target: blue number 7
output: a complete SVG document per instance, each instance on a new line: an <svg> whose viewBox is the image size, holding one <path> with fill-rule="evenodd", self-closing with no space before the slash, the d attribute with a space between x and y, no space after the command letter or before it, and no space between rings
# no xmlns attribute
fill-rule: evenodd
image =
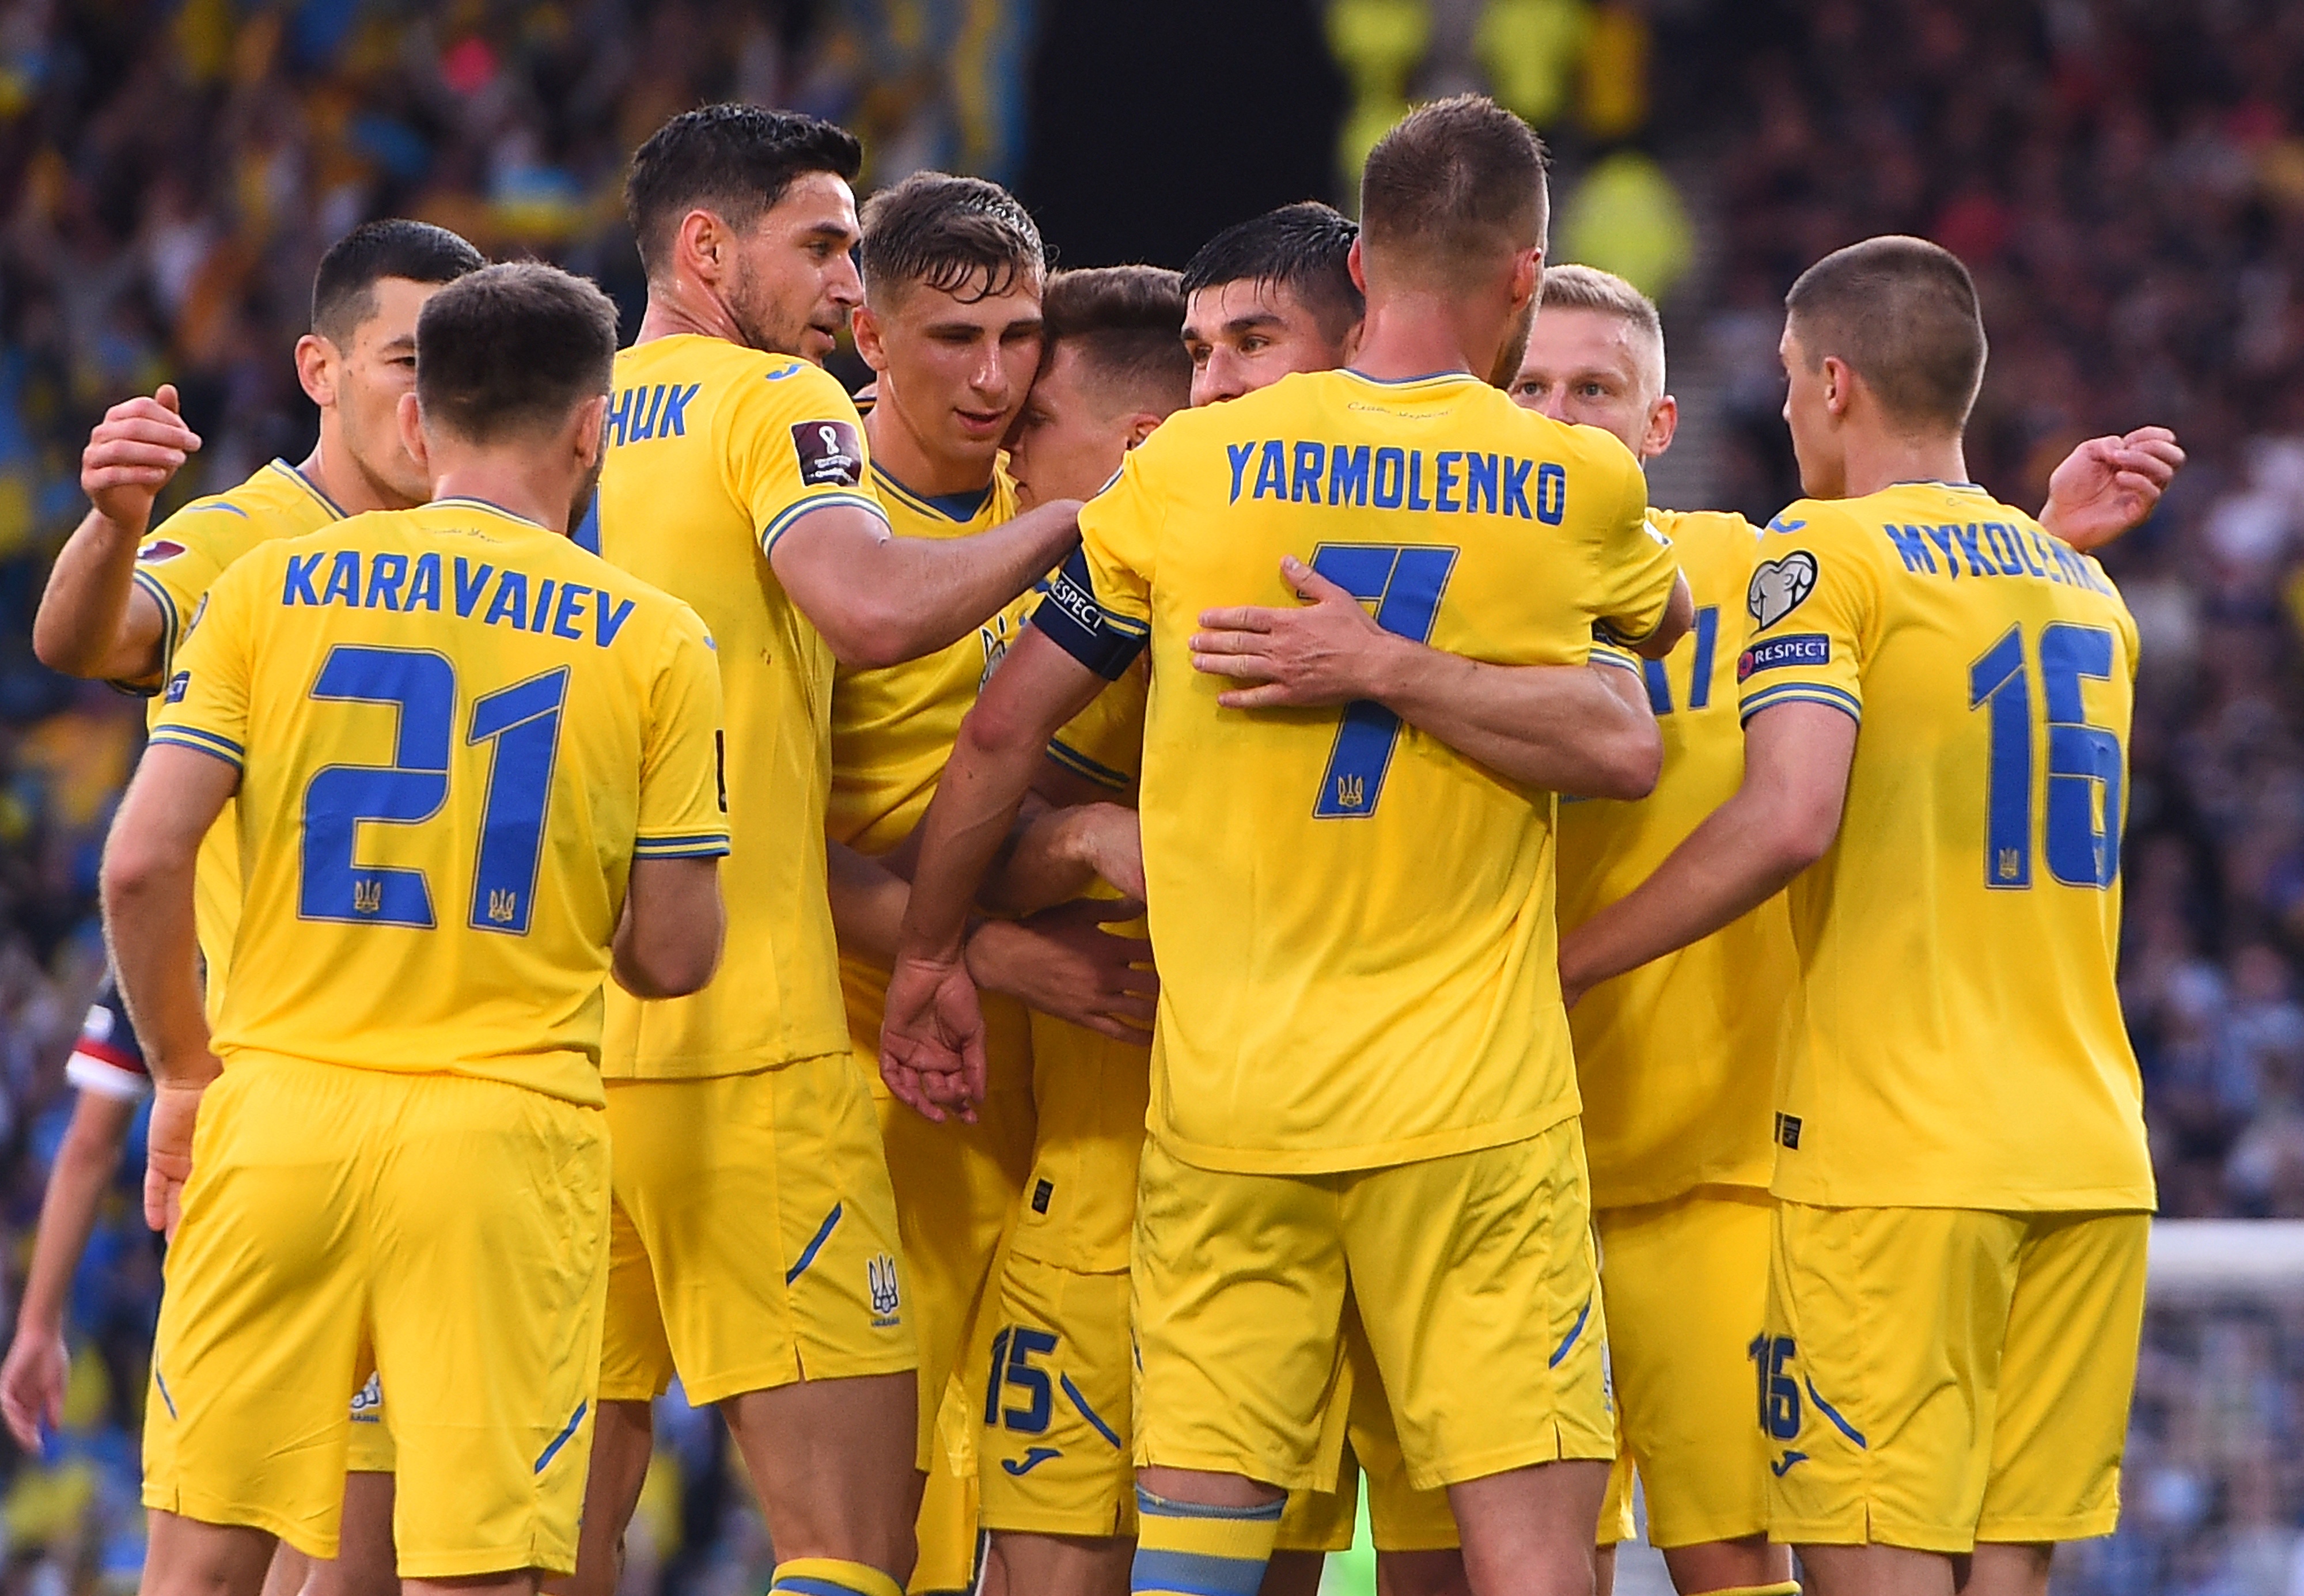
<svg viewBox="0 0 2304 1596"><path fill-rule="evenodd" d="M1311 563L1316 570L1360 601L1376 603L1375 620L1383 629L1420 643L1428 641L1459 548L1444 545L1323 545L1316 548ZM1345 706L1313 811L1316 818L1360 818L1374 814L1386 772L1402 725L1395 713L1373 701L1355 700Z"/></svg>
<svg viewBox="0 0 2304 1596"><path fill-rule="evenodd" d="M432 819L445 804L449 789L448 764L457 693L455 669L445 656L425 651L339 645L330 651L309 693L315 700L393 705L401 711L393 761L390 766L335 765L319 771L306 786L299 908L303 918L432 929L436 922L428 883L422 869L362 866L355 858L359 826L365 823L413 824ZM569 671L564 666L480 698L474 705L467 744L496 743L482 820L468 924L479 929L524 935L529 929Z"/></svg>

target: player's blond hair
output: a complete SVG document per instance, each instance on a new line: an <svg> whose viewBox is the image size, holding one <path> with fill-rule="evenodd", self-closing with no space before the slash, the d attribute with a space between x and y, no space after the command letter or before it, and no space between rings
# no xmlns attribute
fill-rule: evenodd
<svg viewBox="0 0 2304 1596"><path fill-rule="evenodd" d="M1660 314L1655 302L1625 278L1580 263L1546 266L1543 275L1538 316L1552 310L1581 310L1614 317L1633 327L1652 354L1653 393L1648 396L1651 404L1664 394L1666 385L1665 348Z"/></svg>

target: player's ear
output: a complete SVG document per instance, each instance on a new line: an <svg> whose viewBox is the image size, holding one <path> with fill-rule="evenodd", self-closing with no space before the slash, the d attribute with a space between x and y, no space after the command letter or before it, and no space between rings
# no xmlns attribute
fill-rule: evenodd
<svg viewBox="0 0 2304 1596"><path fill-rule="evenodd" d="M675 232L674 256L696 276L707 284L717 286L728 269L729 245L733 242L719 217L708 210L699 208L685 212Z"/></svg>
<svg viewBox="0 0 2304 1596"><path fill-rule="evenodd" d="M1643 460L1661 454L1668 449L1676 433L1678 412L1676 398L1668 393L1659 398L1651 409L1639 452Z"/></svg>
<svg viewBox="0 0 2304 1596"><path fill-rule="evenodd" d="M1163 418L1153 413L1139 411L1131 419L1126 447L1131 450L1142 443L1159 425Z"/></svg>
<svg viewBox="0 0 2304 1596"><path fill-rule="evenodd" d="M1519 253L1514 261L1511 288L1511 303L1515 310L1529 302L1540 288L1545 249L1539 244Z"/></svg>
<svg viewBox="0 0 2304 1596"><path fill-rule="evenodd" d="M600 460L606 447L608 395L602 393L586 401L576 411L572 424L573 427L573 444L578 464L588 474Z"/></svg>
<svg viewBox="0 0 2304 1596"><path fill-rule="evenodd" d="M1855 375L1851 367L1837 356L1825 356L1822 362L1822 395L1825 410L1835 418L1844 418L1854 399Z"/></svg>
<svg viewBox="0 0 2304 1596"><path fill-rule="evenodd" d="M429 466L419 402L415 392L402 393L398 400L395 417L402 446L411 460L429 476Z"/></svg>
<svg viewBox="0 0 2304 1596"><path fill-rule="evenodd" d="M316 406L325 410L335 403L335 370L337 353L333 342L318 334L308 333L299 339L293 352L300 383L304 392Z"/></svg>
<svg viewBox="0 0 2304 1596"><path fill-rule="evenodd" d="M1347 265L1349 274L1355 285L1365 295L1368 284L1364 259L1362 237L1356 235L1348 251Z"/></svg>
<svg viewBox="0 0 2304 1596"><path fill-rule="evenodd" d="M888 367L884 332L878 324L877 317L869 303L859 303L851 312L851 325L858 353L874 371L885 373Z"/></svg>

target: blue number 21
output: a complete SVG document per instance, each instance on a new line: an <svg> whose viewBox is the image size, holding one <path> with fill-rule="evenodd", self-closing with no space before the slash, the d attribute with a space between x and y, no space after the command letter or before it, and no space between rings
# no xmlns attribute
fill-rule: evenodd
<svg viewBox="0 0 2304 1596"><path fill-rule="evenodd" d="M355 858L359 829L364 823L417 824L435 817L445 804L457 688L454 667L444 655L426 651L342 645L331 649L309 692L316 700L392 705L400 712L391 765L333 765L315 773L305 790L299 911L302 918L431 929L436 924L429 884L422 870L360 865ZM466 743L495 742L468 922L476 928L521 935L528 931L569 671L563 666L478 699L473 707Z"/></svg>
<svg viewBox="0 0 2304 1596"><path fill-rule="evenodd" d="M2038 641L2039 676L2045 690L2047 770L2044 851L2050 876L2062 884L2107 889L2118 876L2124 754L2116 732L2087 722L2081 684L2084 680L2109 680L2113 665L2113 635L2105 629L2055 622L2042 629ZM1986 881L1992 889L2025 889L2032 884L2034 781L2033 697L2021 627L2012 627L1969 669L1969 708L1989 708L1990 762L1987 782Z"/></svg>
<svg viewBox="0 0 2304 1596"><path fill-rule="evenodd" d="M1438 604L1460 550L1453 545L1323 545L1315 549L1312 568L1360 601L1376 604L1374 619L1383 629L1420 643L1427 641L1434 628ZM1374 813L1386 769L1399 738L1401 723L1395 713L1373 701L1355 700L1345 706L1313 811L1316 818L1360 818Z"/></svg>

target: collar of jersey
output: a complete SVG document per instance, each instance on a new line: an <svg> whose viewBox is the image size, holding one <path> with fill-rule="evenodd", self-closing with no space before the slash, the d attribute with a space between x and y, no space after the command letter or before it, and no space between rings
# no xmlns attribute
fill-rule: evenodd
<svg viewBox="0 0 2304 1596"><path fill-rule="evenodd" d="M980 514L995 491L995 484L989 483L982 489L974 493L937 495L926 495L910 489L875 461L871 467L875 479L908 503L958 524L967 524Z"/></svg>
<svg viewBox="0 0 2304 1596"><path fill-rule="evenodd" d="M457 505L483 510L523 528L550 533L549 528L488 501L468 495L450 495L430 501L432 506Z"/></svg>
<svg viewBox="0 0 2304 1596"><path fill-rule="evenodd" d="M1396 378L1376 377L1348 367L1341 368L1344 375L1371 384L1393 388L1401 388L1436 384L1476 382L1479 380L1468 372L1455 371L1433 373L1417 376Z"/></svg>
<svg viewBox="0 0 2304 1596"><path fill-rule="evenodd" d="M323 505L336 519L346 519L347 513L325 492L296 467L276 457L271 463L272 468L288 477Z"/></svg>
<svg viewBox="0 0 2304 1596"><path fill-rule="evenodd" d="M1986 492L1981 485L1969 481L1953 482L1938 479L1904 479L1887 485L1892 487L1916 486L1933 486L1982 494Z"/></svg>

